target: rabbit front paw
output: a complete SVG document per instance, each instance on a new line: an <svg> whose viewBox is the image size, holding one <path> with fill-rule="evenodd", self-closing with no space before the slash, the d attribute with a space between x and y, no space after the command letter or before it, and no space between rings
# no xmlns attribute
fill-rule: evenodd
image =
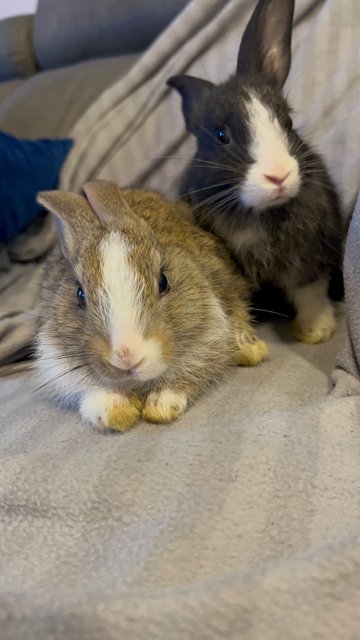
<svg viewBox="0 0 360 640"><path fill-rule="evenodd" d="M95 390L86 394L82 399L80 403L80 413L84 422L101 429L110 429L115 431L124 432L130 429L140 417L140 412L124 395L108 392L105 390Z"/></svg>
<svg viewBox="0 0 360 640"><path fill-rule="evenodd" d="M292 330L295 337L300 341L309 344L317 344L328 340L336 329L336 322L335 311L327 295L328 282L326 278L322 278L306 286L289 291L289 296L295 304L297 314L292 326Z"/></svg>
<svg viewBox="0 0 360 640"><path fill-rule="evenodd" d="M154 423L165 423L173 421L181 415L185 410L188 403L187 396L182 392L177 392L168 388L157 392L151 392L147 398L142 411L142 416L144 420Z"/></svg>
<svg viewBox="0 0 360 640"><path fill-rule="evenodd" d="M329 303L326 307L312 317L304 319L295 319L292 326L293 333L297 340L309 344L316 344L327 341L335 331L336 327L336 321L334 309Z"/></svg>
<svg viewBox="0 0 360 640"><path fill-rule="evenodd" d="M235 361L237 365L244 366L255 366L262 362L268 356L268 348L265 342L259 338L255 332L251 330L245 330L236 333L236 350Z"/></svg>

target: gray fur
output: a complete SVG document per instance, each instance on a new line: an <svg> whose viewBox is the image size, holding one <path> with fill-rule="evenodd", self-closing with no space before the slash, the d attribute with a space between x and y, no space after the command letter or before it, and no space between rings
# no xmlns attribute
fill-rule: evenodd
<svg viewBox="0 0 360 640"><path fill-rule="evenodd" d="M246 274L256 286L269 282L281 288L304 286L323 276L328 277L341 269L343 237L344 233L337 194L322 159L299 136L292 126L289 106L282 94L282 89L290 64L290 38L294 3L290 0L261 0L258 4L243 37L239 55L237 74L222 84L217 86L199 79L181 76L171 78L167 83L178 90L182 97L183 111L187 128L197 137L197 150L181 181L180 196L192 205L195 218L200 225L217 233L231 248ZM251 137L246 101L250 93L255 94L278 119L288 139L291 154L298 160L302 185L297 195L283 205L266 209L258 212L241 204L235 189L244 181L247 170L252 161L249 152ZM224 125L232 138L230 144L223 146L216 139L216 128ZM234 241L235 235L239 241L242 232L245 236L258 234L258 242L248 243ZM254 40L251 47L249 38L252 33ZM274 43L274 50L269 50L270 42ZM269 62L270 53L272 57L272 67ZM251 52L252 64L248 59Z"/></svg>

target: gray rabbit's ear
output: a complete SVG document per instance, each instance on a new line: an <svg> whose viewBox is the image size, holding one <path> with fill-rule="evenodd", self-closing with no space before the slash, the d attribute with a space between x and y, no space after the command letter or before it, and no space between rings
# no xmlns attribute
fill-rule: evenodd
<svg viewBox="0 0 360 640"><path fill-rule="evenodd" d="M103 225L107 226L117 219L124 215L132 215L132 211L122 194L120 189L114 182L101 180L86 183L82 188L95 214Z"/></svg>
<svg viewBox="0 0 360 640"><path fill-rule="evenodd" d="M294 0L259 0L242 37L238 57L237 74L252 74L266 76L269 80L274 81L282 88L290 70L291 60L291 38L294 8Z"/></svg>
<svg viewBox="0 0 360 640"><path fill-rule="evenodd" d="M198 129L202 124L202 119L203 99L206 98L214 86L211 82L198 78L185 75L180 76L173 76L167 80L167 85L177 90L182 98L182 108L187 130L192 133L196 133Z"/></svg>
<svg viewBox="0 0 360 640"><path fill-rule="evenodd" d="M71 262L76 258L81 240L85 237L90 234L94 226L99 226L99 222L87 201L80 195L58 190L43 192L38 193L37 198L37 202L44 206L47 210L54 214L57 228L61 243L62 250L65 257Z"/></svg>

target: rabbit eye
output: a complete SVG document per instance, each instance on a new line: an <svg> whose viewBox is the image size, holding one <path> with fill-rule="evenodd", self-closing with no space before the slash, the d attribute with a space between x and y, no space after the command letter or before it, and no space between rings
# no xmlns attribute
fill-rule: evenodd
<svg viewBox="0 0 360 640"><path fill-rule="evenodd" d="M170 289L167 278L164 272L161 272L159 280L159 294L162 295L166 294L169 290Z"/></svg>
<svg viewBox="0 0 360 640"><path fill-rule="evenodd" d="M221 144L225 145L230 143L230 137L229 132L226 126L218 126L215 131L217 139Z"/></svg>
<svg viewBox="0 0 360 640"><path fill-rule="evenodd" d="M293 126L293 122L290 116L288 114L286 122L286 126L288 130L292 130Z"/></svg>
<svg viewBox="0 0 360 640"><path fill-rule="evenodd" d="M86 306L86 301L85 294L81 286L79 286L76 293L77 297L78 305L81 309L84 309Z"/></svg>

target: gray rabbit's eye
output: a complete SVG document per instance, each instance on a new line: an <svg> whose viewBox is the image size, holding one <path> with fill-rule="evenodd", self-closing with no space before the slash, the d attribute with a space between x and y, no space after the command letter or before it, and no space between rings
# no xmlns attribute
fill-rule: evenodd
<svg viewBox="0 0 360 640"><path fill-rule="evenodd" d="M286 123L286 127L288 130L292 130L293 126L293 122L291 117L289 116L291 115L287 115Z"/></svg>
<svg viewBox="0 0 360 640"><path fill-rule="evenodd" d="M225 126L218 126L215 131L217 139L221 144L225 145L230 143L230 134L228 128Z"/></svg>
<svg viewBox="0 0 360 640"><path fill-rule="evenodd" d="M85 294L81 286L79 286L76 293L77 297L78 305L81 309L84 309L86 306L86 301Z"/></svg>

